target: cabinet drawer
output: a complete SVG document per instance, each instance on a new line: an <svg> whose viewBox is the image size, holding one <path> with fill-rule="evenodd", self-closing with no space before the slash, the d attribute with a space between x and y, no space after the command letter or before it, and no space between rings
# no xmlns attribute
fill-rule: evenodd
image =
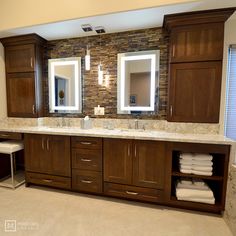
<svg viewBox="0 0 236 236"><path fill-rule="evenodd" d="M35 173L30 172L26 172L26 178L27 182L36 184L48 186L65 189L71 189L71 178L62 177L50 175Z"/></svg>
<svg viewBox="0 0 236 236"><path fill-rule="evenodd" d="M78 190L87 192L102 193L102 173L100 172L91 171L77 170L73 169L72 172L72 189L74 190Z"/></svg>
<svg viewBox="0 0 236 236"><path fill-rule="evenodd" d="M100 149L96 150L84 149L72 149L72 168L82 169L85 170L102 171L102 150Z"/></svg>
<svg viewBox="0 0 236 236"><path fill-rule="evenodd" d="M101 149L102 147L102 138L85 137L72 137L72 147L74 148L91 149Z"/></svg>
<svg viewBox="0 0 236 236"><path fill-rule="evenodd" d="M17 133L5 132L0 132L0 139L11 139L18 140L22 140L22 134L21 133Z"/></svg>
<svg viewBox="0 0 236 236"><path fill-rule="evenodd" d="M155 189L146 188L142 188L133 186L124 185L108 183L105 183L104 186L104 193L107 195L125 198L127 198L139 200L154 202L161 202L163 198L163 192Z"/></svg>

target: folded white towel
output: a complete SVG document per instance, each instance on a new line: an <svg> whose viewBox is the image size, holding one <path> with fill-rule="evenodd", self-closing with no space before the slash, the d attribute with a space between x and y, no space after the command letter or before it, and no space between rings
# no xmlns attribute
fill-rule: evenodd
<svg viewBox="0 0 236 236"><path fill-rule="evenodd" d="M190 169L184 169L180 168L180 172L183 173L188 174L192 174L192 170Z"/></svg>
<svg viewBox="0 0 236 236"><path fill-rule="evenodd" d="M201 166L193 165L192 168L192 170L199 171L203 171L212 172L213 171L213 167L207 166Z"/></svg>
<svg viewBox="0 0 236 236"><path fill-rule="evenodd" d="M211 171L203 171L191 170L192 172L192 174L199 175L212 176L213 174L213 172Z"/></svg>
<svg viewBox="0 0 236 236"><path fill-rule="evenodd" d="M180 168L187 170L191 170L202 171L213 171L213 167L209 166L204 166L194 165L190 165L180 164Z"/></svg>
<svg viewBox="0 0 236 236"><path fill-rule="evenodd" d="M176 192L176 196L178 197L191 198L212 198L214 197L213 193L210 189L206 190L192 189L181 188L177 187L180 185L177 184Z"/></svg>
<svg viewBox="0 0 236 236"><path fill-rule="evenodd" d="M205 166L213 166L213 162L212 161L208 161L192 160L185 160L180 158L179 161L180 164L188 165L192 165Z"/></svg>
<svg viewBox="0 0 236 236"><path fill-rule="evenodd" d="M209 187L206 185L200 186L192 184L185 184L179 183L178 186L178 188L188 189L192 189L205 190L209 190Z"/></svg>
<svg viewBox="0 0 236 236"><path fill-rule="evenodd" d="M193 185L193 183L191 179L186 178L182 178L177 182L185 185Z"/></svg>
<svg viewBox="0 0 236 236"><path fill-rule="evenodd" d="M193 185L198 186L203 186L208 185L201 179L194 178L192 181L193 183Z"/></svg>
<svg viewBox="0 0 236 236"><path fill-rule="evenodd" d="M194 158L196 160L211 161L213 160L213 156L209 154L207 154L195 153Z"/></svg>
<svg viewBox="0 0 236 236"><path fill-rule="evenodd" d="M180 158L190 160L194 158L194 154L192 153L181 153L180 156Z"/></svg>
<svg viewBox="0 0 236 236"><path fill-rule="evenodd" d="M177 197L178 200L188 201L195 202L210 204L215 204L215 198L204 199L200 198L189 198L181 197Z"/></svg>

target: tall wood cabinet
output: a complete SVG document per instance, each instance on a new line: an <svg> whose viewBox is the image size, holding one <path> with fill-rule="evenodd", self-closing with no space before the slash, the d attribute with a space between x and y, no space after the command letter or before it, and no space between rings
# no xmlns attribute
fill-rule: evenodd
<svg viewBox="0 0 236 236"><path fill-rule="evenodd" d="M168 121L207 123L218 123L219 119L221 84L224 34L224 23L234 11L234 8L215 10L166 15L164 19L164 27L170 34L169 70L168 106L168 110L167 115Z"/></svg>
<svg viewBox="0 0 236 236"><path fill-rule="evenodd" d="M7 99L8 117L38 117L43 116L43 93L42 74L43 54L44 44L47 42L43 38L35 34L26 35L13 37L4 38L0 39L5 49L6 80L7 92Z"/></svg>

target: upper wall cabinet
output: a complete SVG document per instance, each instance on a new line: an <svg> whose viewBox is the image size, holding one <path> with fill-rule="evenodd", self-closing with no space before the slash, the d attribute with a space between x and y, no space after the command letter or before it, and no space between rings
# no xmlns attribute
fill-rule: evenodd
<svg viewBox="0 0 236 236"><path fill-rule="evenodd" d="M164 27L170 34L169 76L168 89L168 104L167 117L168 121L183 122L210 123L219 123L220 100L223 51L224 29L224 23L230 16L234 12L235 8L229 8L227 9L212 10L168 15L164 17Z"/></svg>
<svg viewBox="0 0 236 236"><path fill-rule="evenodd" d="M7 99L8 117L38 117L43 116L43 87L42 80L43 48L46 40L35 34L30 34L28 35L11 37L0 39L5 49L6 78L7 92Z"/></svg>
<svg viewBox="0 0 236 236"><path fill-rule="evenodd" d="M222 60L223 50L224 28L224 23L212 23L210 24L206 24L202 25L202 24L194 26L185 26L176 28L172 30L171 37L171 51L170 58L171 62L203 61L210 60Z"/></svg>
<svg viewBox="0 0 236 236"><path fill-rule="evenodd" d="M27 45L7 46L5 49L6 58L5 56L6 68L6 72L8 73L21 72L31 72L35 70L34 66L35 64L35 45L33 44L27 44Z"/></svg>

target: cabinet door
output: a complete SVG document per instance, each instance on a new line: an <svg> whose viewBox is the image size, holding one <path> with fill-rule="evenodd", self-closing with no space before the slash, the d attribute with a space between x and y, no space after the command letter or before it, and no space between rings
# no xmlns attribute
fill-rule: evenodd
<svg viewBox="0 0 236 236"><path fill-rule="evenodd" d="M8 112L8 116L13 117L37 117L37 114L35 100L35 77L34 73L14 73L12 74L7 74L7 96Z"/></svg>
<svg viewBox="0 0 236 236"><path fill-rule="evenodd" d="M133 184L137 186L153 188L162 189L164 186L165 163L165 144L161 142L149 141L135 141L134 145L133 172Z"/></svg>
<svg viewBox="0 0 236 236"><path fill-rule="evenodd" d="M169 100L168 119L169 121L192 122L201 122L218 123L219 119L220 100L221 84L221 62L202 62L200 63L186 63L172 64L170 65L169 92Z"/></svg>
<svg viewBox="0 0 236 236"><path fill-rule="evenodd" d="M24 138L25 146L25 166L27 171L37 172L42 173L50 173L51 169L51 164L46 150L45 141L46 140L45 135L41 135L25 134Z"/></svg>
<svg viewBox="0 0 236 236"><path fill-rule="evenodd" d="M32 72L34 71L35 59L35 48L34 44L25 44L27 45L8 46L5 48L6 70L7 73L22 72Z"/></svg>
<svg viewBox="0 0 236 236"><path fill-rule="evenodd" d="M210 24L206 24L190 26L179 27L172 30L171 35L171 46L170 53L171 51L170 60L172 62L186 62L201 61L218 60L222 60L223 54L224 25L224 23L214 23Z"/></svg>
<svg viewBox="0 0 236 236"><path fill-rule="evenodd" d="M104 180L109 182L125 184L131 184L132 180L132 142L131 140L111 139L104 139Z"/></svg>
<svg viewBox="0 0 236 236"><path fill-rule="evenodd" d="M51 161L51 174L55 175L64 176L71 176L71 167L70 148L70 137L62 136L48 136L46 143L47 150L49 150L49 153Z"/></svg>

